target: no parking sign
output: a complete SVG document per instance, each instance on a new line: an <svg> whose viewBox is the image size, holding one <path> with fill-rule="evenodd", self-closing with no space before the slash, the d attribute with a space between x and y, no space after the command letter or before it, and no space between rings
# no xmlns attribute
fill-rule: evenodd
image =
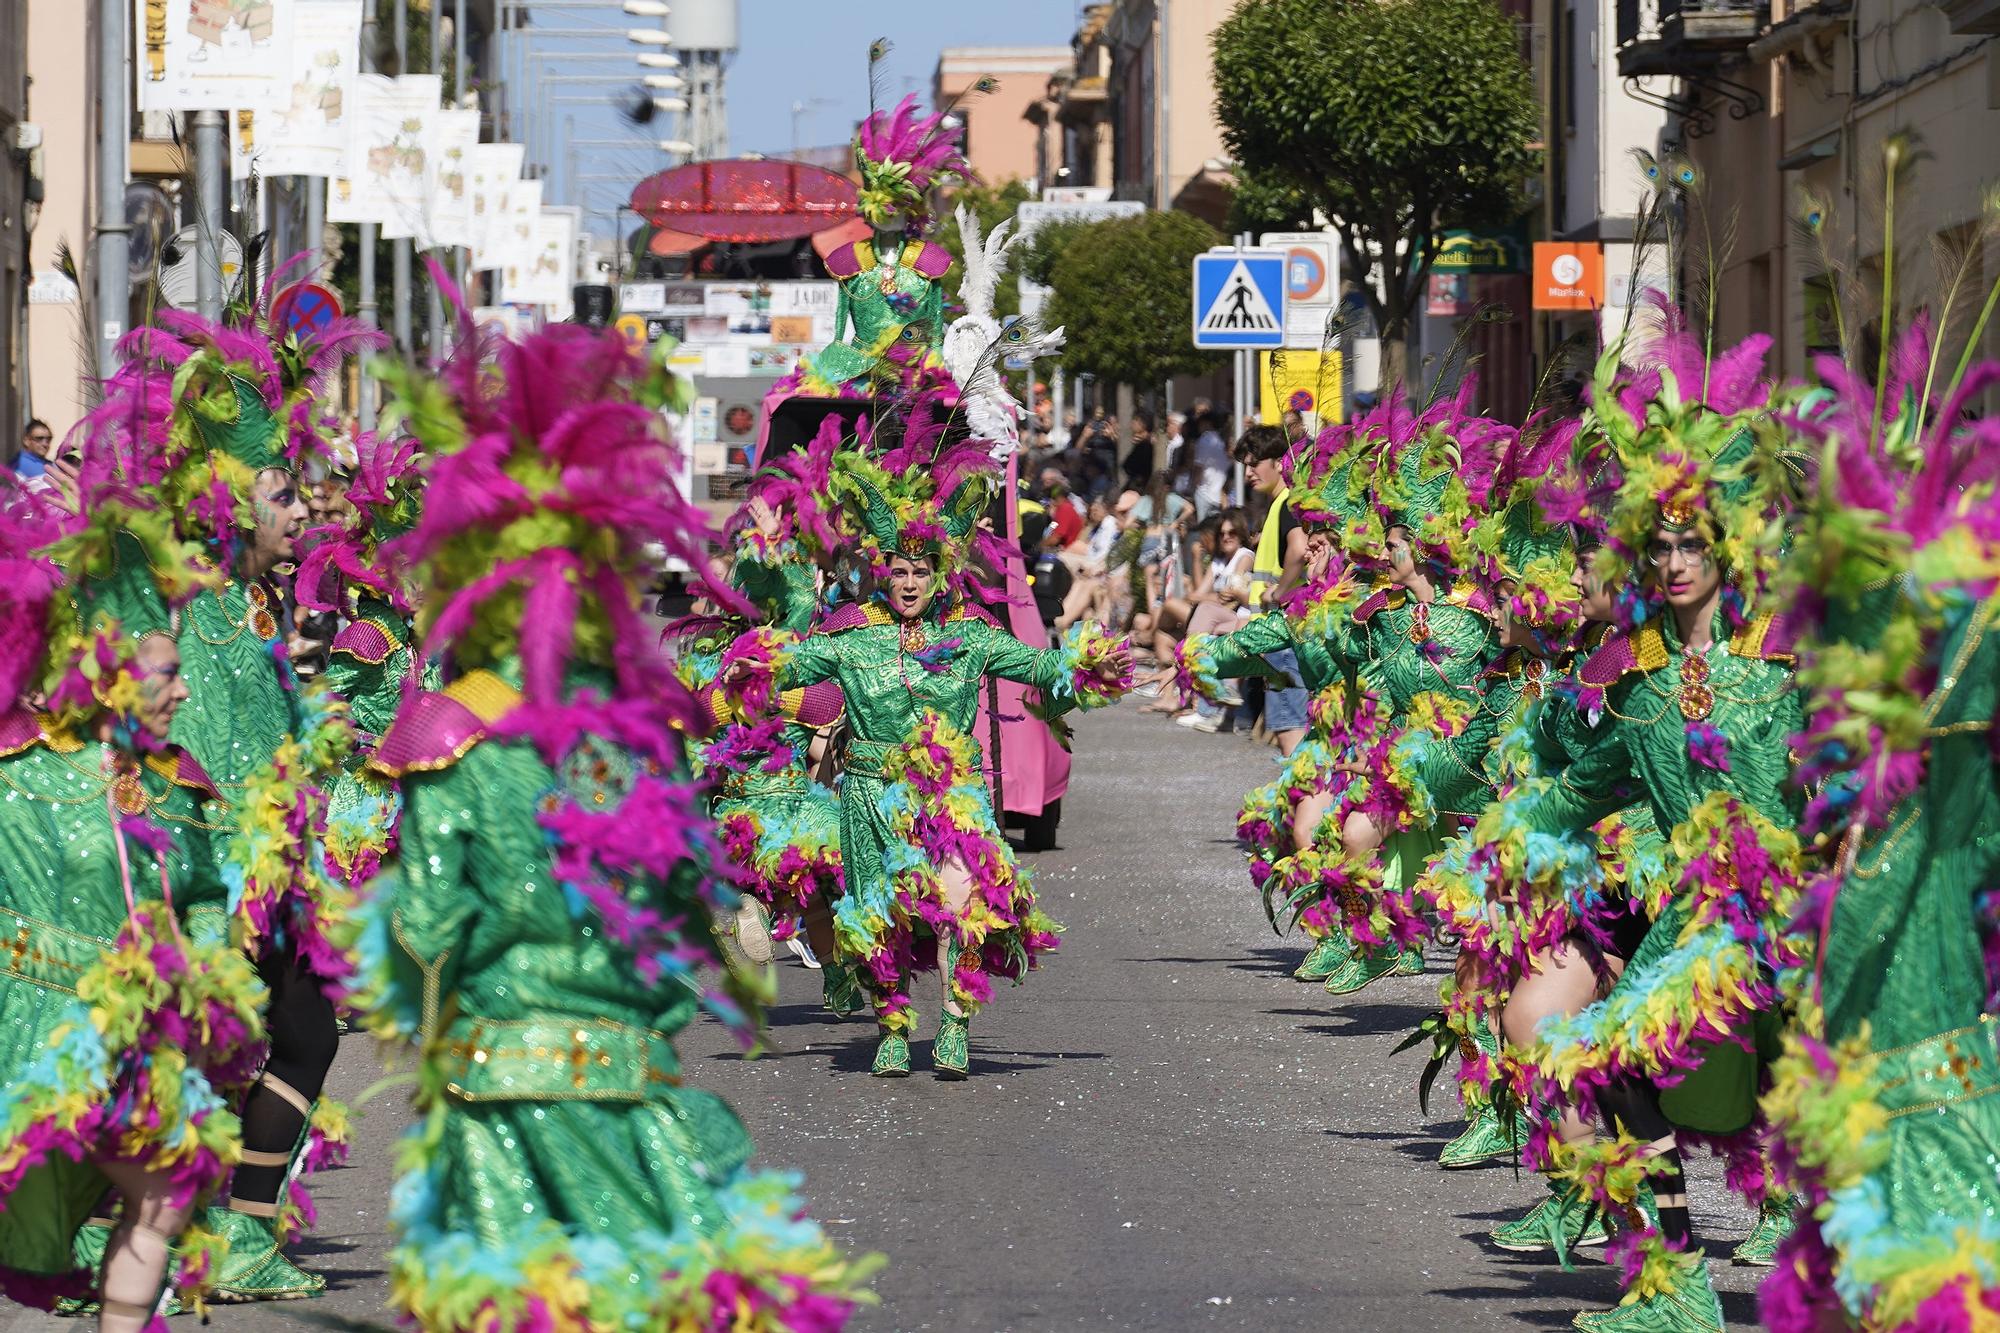
<svg viewBox="0 0 2000 1333"><path fill-rule="evenodd" d="M273 301L271 316L273 322L302 339L324 333L329 330L342 313L342 306L336 293L318 283L302 282L282 290Z"/></svg>

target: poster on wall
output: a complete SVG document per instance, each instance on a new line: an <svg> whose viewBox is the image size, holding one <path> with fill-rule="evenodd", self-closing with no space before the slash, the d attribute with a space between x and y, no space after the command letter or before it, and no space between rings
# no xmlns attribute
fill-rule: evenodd
<svg viewBox="0 0 2000 1333"><path fill-rule="evenodd" d="M502 143L498 144L476 144L469 154L470 196L469 244L475 269L500 268L497 247L511 217L510 193L519 182L525 150L521 144Z"/></svg>
<svg viewBox="0 0 2000 1333"><path fill-rule="evenodd" d="M362 22L361 0L295 0L289 81L283 104L256 120L263 143L260 165L265 174L331 177L340 174L349 135L347 114L353 82L359 72L359 38Z"/></svg>
<svg viewBox="0 0 2000 1333"><path fill-rule="evenodd" d="M564 318L571 303L575 272L576 218L567 210L544 208L531 222L531 246L503 274L503 290L508 303L549 306L555 318Z"/></svg>
<svg viewBox="0 0 2000 1333"><path fill-rule="evenodd" d="M427 177L427 225L422 238L427 246L454 247L469 245L472 239L472 207L469 157L478 140L481 114L476 110L442 109L433 114Z"/></svg>
<svg viewBox="0 0 2000 1333"><path fill-rule="evenodd" d="M288 102L293 38L293 0L134 0L133 9L139 44L134 60L138 111L244 110L275 113Z"/></svg>
<svg viewBox="0 0 2000 1333"><path fill-rule="evenodd" d="M430 140L441 87L438 75L388 77L363 73L355 78L353 120L343 173L329 193L328 220L335 222L377 222L384 238L416 237L422 228L429 166Z"/></svg>

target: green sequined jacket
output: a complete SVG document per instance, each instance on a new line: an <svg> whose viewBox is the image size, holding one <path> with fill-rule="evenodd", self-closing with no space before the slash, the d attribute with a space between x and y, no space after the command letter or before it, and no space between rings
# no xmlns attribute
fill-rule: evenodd
<svg viewBox="0 0 2000 1333"><path fill-rule="evenodd" d="M1801 728L1801 704L1793 685L1793 654L1772 635L1772 619L1766 614L1691 660L1677 640L1670 618L1653 618L1628 634L1614 636L1579 670L1580 705L1587 715L1601 706L1607 719L1560 777L1558 789L1538 804L1534 823L1549 830L1579 830L1637 800L1650 805L1658 828L1672 830L1710 793L1726 792L1784 829L1795 824L1797 795L1789 785L1789 738ZM1696 757L1699 746L1690 736L1691 723L1714 729L1726 754L1726 769Z"/></svg>
<svg viewBox="0 0 2000 1333"><path fill-rule="evenodd" d="M182 609L183 628L178 637L184 678L190 695L174 717L171 740L188 751L224 793L240 788L247 777L269 761L297 723L296 703L284 685L274 654L279 627L276 612L279 600L262 584L249 585L232 578L218 590L203 592Z"/></svg>

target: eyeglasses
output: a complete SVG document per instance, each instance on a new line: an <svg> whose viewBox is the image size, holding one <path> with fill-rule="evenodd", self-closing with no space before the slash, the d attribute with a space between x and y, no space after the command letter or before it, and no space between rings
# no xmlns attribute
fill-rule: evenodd
<svg viewBox="0 0 2000 1333"><path fill-rule="evenodd" d="M43 432L37 432L28 434L26 438L29 443L46 444L52 442L53 437L51 433Z"/></svg>
<svg viewBox="0 0 2000 1333"><path fill-rule="evenodd" d="M1649 563L1656 568L1665 569L1678 557L1689 566L1704 566L1714 553L1711 543L1704 539L1695 538L1678 544L1670 541L1657 540L1650 543L1646 552Z"/></svg>
<svg viewBox="0 0 2000 1333"><path fill-rule="evenodd" d="M1238 540L1242 540L1242 534L1233 528L1224 527L1218 530L1218 538L1234 538Z"/></svg>

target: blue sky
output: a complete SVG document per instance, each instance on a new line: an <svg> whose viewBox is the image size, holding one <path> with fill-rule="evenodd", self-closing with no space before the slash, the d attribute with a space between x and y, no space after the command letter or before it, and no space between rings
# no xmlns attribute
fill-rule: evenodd
<svg viewBox="0 0 2000 1333"><path fill-rule="evenodd" d="M793 146L793 102L811 103L799 118L800 142L806 146L844 142L867 108L867 46L875 37L888 36L895 46L886 61L885 93L892 103L907 92L925 94L941 48L962 45L1065 45L1074 32L1078 0L929 0L928 5L873 8L818 0L741 0L741 49L726 77L732 152L761 151L779 154Z"/></svg>

